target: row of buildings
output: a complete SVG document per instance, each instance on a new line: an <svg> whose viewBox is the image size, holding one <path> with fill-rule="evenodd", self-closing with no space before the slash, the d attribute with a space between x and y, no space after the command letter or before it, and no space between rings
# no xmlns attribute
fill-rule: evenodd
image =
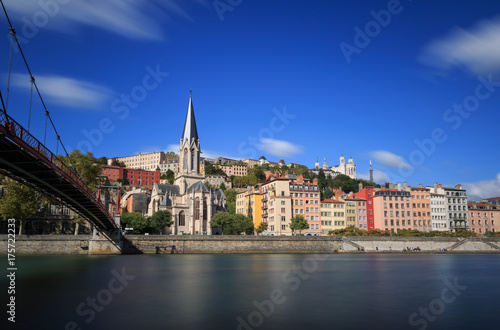
<svg viewBox="0 0 500 330"><path fill-rule="evenodd" d="M500 209L498 200L494 203L487 201L479 203L467 201L466 191L459 185L452 187L445 187L436 183L432 186L409 187L406 183L395 185L391 184L389 188L359 187L359 193L344 194L338 189L333 189L336 195L331 199L321 200L317 179L311 181L300 176L290 175L281 176L277 173L270 176L265 184L249 188L236 196L236 212L250 217L257 228L262 223L267 223L269 235L291 235L290 223L293 216L302 215L309 224L309 229L303 232L308 235L327 235L328 232L352 226L365 230L381 229L397 233L400 229L417 230L422 232L468 230L481 234L500 231Z"/></svg>

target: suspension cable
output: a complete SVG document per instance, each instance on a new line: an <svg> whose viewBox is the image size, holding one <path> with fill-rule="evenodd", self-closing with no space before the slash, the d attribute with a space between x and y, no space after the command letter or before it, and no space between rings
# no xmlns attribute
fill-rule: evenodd
<svg viewBox="0 0 500 330"><path fill-rule="evenodd" d="M30 127L31 113L32 105L32 101L33 89L33 85L35 81L35 78L32 76L30 76L31 87L30 96L29 110L28 125L28 134L30 130Z"/></svg>
<svg viewBox="0 0 500 330"><path fill-rule="evenodd" d="M14 31L13 38L15 40L30 77L33 76L25 56L15 33L15 31L9 17L3 2L3 0L0 0L0 3L2 7L9 25L11 31ZM33 84L36 90L43 107L46 113L46 124L47 122L47 118L49 119L52 126L56 134L56 136L59 135L50 115L40 92L36 83L33 78ZM71 158L61 140L61 145L70 163L75 164L71 160ZM78 173L76 169L73 164L73 170ZM5 106L4 111L6 112ZM44 143L45 145L45 140Z"/></svg>
<svg viewBox="0 0 500 330"><path fill-rule="evenodd" d="M5 105L5 111L7 112L8 103L9 99L10 81L11 72L12 60L13 45L14 43L15 31L11 26L10 31L11 39L10 52L9 59L8 74L7 87L7 91Z"/></svg>

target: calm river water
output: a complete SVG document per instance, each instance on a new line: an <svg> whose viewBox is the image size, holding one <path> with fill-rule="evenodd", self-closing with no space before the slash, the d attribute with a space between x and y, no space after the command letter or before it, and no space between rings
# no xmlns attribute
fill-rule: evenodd
<svg viewBox="0 0 500 330"><path fill-rule="evenodd" d="M16 329L263 329L498 329L500 305L500 255L399 254L395 255L370 254L298 255L135 255L113 256L21 256L17 258L16 291ZM8 283L4 275L1 280L2 292L6 293Z"/></svg>

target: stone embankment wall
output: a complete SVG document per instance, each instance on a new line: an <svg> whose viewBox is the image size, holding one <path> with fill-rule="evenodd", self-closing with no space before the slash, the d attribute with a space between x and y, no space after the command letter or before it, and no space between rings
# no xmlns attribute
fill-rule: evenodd
<svg viewBox="0 0 500 330"><path fill-rule="evenodd" d="M126 235L123 244L123 253L172 253L172 245L175 246L174 253L330 253L336 250L340 250L342 246L342 237L314 237L270 236L192 236L188 235L182 236L154 236Z"/></svg>
<svg viewBox="0 0 500 330"><path fill-rule="evenodd" d="M91 235L16 235L15 244L15 255L47 255L90 254L94 255L101 254L105 255L112 254L121 254L121 245L103 236L95 237ZM6 255L9 247L8 242L8 235L0 235L0 255Z"/></svg>
<svg viewBox="0 0 500 330"><path fill-rule="evenodd" d="M188 236L125 235L122 242L117 243L100 236L46 235L33 236L17 235L15 245L16 255L77 254L120 254L143 253L147 254L164 253L198 253L321 253L344 252L400 252L405 248L420 248L421 252L438 252L442 249L457 253L500 253L500 238L451 238L401 237L332 237L278 236ZM0 235L0 254L6 255L8 250L7 235Z"/></svg>

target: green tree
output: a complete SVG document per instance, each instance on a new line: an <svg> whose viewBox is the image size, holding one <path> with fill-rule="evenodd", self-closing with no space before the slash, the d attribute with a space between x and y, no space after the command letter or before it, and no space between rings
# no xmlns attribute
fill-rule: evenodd
<svg viewBox="0 0 500 330"><path fill-rule="evenodd" d="M317 177L318 181L318 186L321 192L328 184L328 181L324 172L323 169L320 169Z"/></svg>
<svg viewBox="0 0 500 330"><path fill-rule="evenodd" d="M330 188L326 188L323 192L322 190L321 197L322 195L321 199L323 199L321 200L328 199L332 198L334 194L332 190Z"/></svg>
<svg viewBox="0 0 500 330"><path fill-rule="evenodd" d="M166 178L169 184L173 184L175 179L175 175L173 171L170 169L168 169L166 173Z"/></svg>
<svg viewBox="0 0 500 330"><path fill-rule="evenodd" d="M217 228L221 230L223 234L229 234L232 228L233 224L233 222L232 217L230 213L218 211L214 216L213 215L210 221L210 226L213 228Z"/></svg>
<svg viewBox="0 0 500 330"><path fill-rule="evenodd" d="M165 153L165 158L168 159L178 159L179 157L177 153L176 155L176 153L172 151L169 151Z"/></svg>
<svg viewBox="0 0 500 330"><path fill-rule="evenodd" d="M74 149L68 156L59 156L71 169L75 168L78 174L86 185L93 191L95 191L97 186L105 183L106 180L98 175L102 173L102 165L97 163L96 159L90 151L84 154L78 149Z"/></svg>
<svg viewBox="0 0 500 330"><path fill-rule="evenodd" d="M225 189L226 191L226 187L224 183L224 182L222 182L219 187L220 189L224 191Z"/></svg>
<svg viewBox="0 0 500 330"><path fill-rule="evenodd" d="M3 198L0 199L0 213L4 220L14 218L19 224L19 235L22 235L23 223L26 219L37 216L43 216L48 213L49 203L49 199L42 194L31 188L15 181L10 180L6 181L4 187L5 192Z"/></svg>
<svg viewBox="0 0 500 330"><path fill-rule="evenodd" d="M97 161L98 164L103 165L107 165L107 158L105 157L100 157Z"/></svg>
<svg viewBox="0 0 500 330"><path fill-rule="evenodd" d="M253 234L254 230L254 224L252 220L242 214L237 214L235 215L234 216L234 234L239 235L242 233L249 235Z"/></svg>
<svg viewBox="0 0 500 330"><path fill-rule="evenodd" d="M268 224L263 222L261 222L259 226L256 228L256 232L259 234L267 230L268 228Z"/></svg>
<svg viewBox="0 0 500 330"><path fill-rule="evenodd" d="M302 165L295 165L293 168L294 174L299 175L303 175L304 177L308 177L309 175L309 170L306 166Z"/></svg>
<svg viewBox="0 0 500 330"><path fill-rule="evenodd" d="M233 189L227 189L224 193L226 197L226 203L228 208L228 212L232 214L235 214L236 208L236 199L237 191Z"/></svg>
<svg viewBox="0 0 500 330"><path fill-rule="evenodd" d="M211 227L220 229L224 235L239 235L243 233L246 234L252 234L254 230L254 225L252 221L247 217L241 214L232 214L225 212L217 212L212 218L210 222Z"/></svg>
<svg viewBox="0 0 500 330"><path fill-rule="evenodd" d="M291 219L290 228L293 232L298 229L300 234L302 230L309 229L309 224L302 215L297 215Z"/></svg>
<svg viewBox="0 0 500 330"><path fill-rule="evenodd" d="M138 233L142 233L146 232L149 227L148 225L148 221L143 217L141 213L137 212L130 213L126 212L122 214L121 219L121 223L123 228L133 228L135 233L136 232Z"/></svg>
<svg viewBox="0 0 500 330"><path fill-rule="evenodd" d="M170 227L172 224L171 218L172 218L171 212L167 210L159 210L154 213L149 219L149 225L153 230L158 231L159 231L161 235L163 229L166 227Z"/></svg>

